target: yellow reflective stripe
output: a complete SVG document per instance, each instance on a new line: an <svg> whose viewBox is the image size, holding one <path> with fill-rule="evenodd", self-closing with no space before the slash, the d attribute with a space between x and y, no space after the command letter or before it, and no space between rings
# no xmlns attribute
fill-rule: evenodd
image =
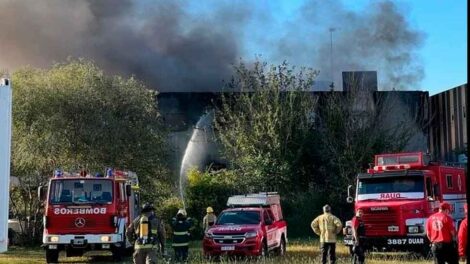
<svg viewBox="0 0 470 264"><path fill-rule="evenodd" d="M187 243L172 243L173 248L174 247L187 246L190 244L186 242Z"/></svg>
<svg viewBox="0 0 470 264"><path fill-rule="evenodd" d="M134 247L137 249L146 249L150 248L150 249L154 247L155 246L151 244L139 245L141 244L136 244Z"/></svg>
<svg viewBox="0 0 470 264"><path fill-rule="evenodd" d="M158 229L151 229L152 234L157 234L158 233Z"/></svg>
<svg viewBox="0 0 470 264"><path fill-rule="evenodd" d="M173 232L174 235L189 235L189 232L185 231L181 232Z"/></svg>

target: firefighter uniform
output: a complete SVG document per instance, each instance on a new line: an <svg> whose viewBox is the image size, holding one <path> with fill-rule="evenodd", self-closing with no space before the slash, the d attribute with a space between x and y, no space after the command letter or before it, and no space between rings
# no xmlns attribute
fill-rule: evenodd
<svg viewBox="0 0 470 264"><path fill-rule="evenodd" d="M468 238L467 234L468 226L468 218L466 217L461 223L458 232L458 246L459 256L462 258L467 258L468 256L468 246L467 248L468 242ZM467 215L468 207L466 203L465 206L465 215Z"/></svg>
<svg viewBox="0 0 470 264"><path fill-rule="evenodd" d="M458 264L458 253L454 243L455 239L455 229L452 217L448 215L451 209L449 204L445 202L440 204L439 212L435 213L429 217L426 223L426 230L427 236L431 244L431 250L433 254L435 264L442 264L446 263L451 264Z"/></svg>
<svg viewBox="0 0 470 264"><path fill-rule="evenodd" d="M203 221L203 228L205 232L213 225L214 225L217 219L216 215L215 215L213 210L212 207L208 207L206 210L207 214L204 216Z"/></svg>
<svg viewBox="0 0 470 264"><path fill-rule="evenodd" d="M173 241L172 246L174 250L175 254L175 260L178 262L182 261L183 262L187 262L188 256L188 251L189 241L190 235L189 230L192 225L192 222L190 218L187 218L186 211L182 209L180 209L177 214L175 219L174 217L172 222L173 234Z"/></svg>
<svg viewBox="0 0 470 264"><path fill-rule="evenodd" d="M153 214L154 206L147 204L142 207L141 215L134 219L127 229L126 234L130 241L134 243L134 251L133 258L134 264L157 264L157 251L159 250L164 251L165 243L165 233L163 223Z"/></svg>
<svg viewBox="0 0 470 264"><path fill-rule="evenodd" d="M364 249L364 242L360 238L365 236L365 225L361 218L362 216L362 210L360 209L356 211L356 216L354 216L351 222L351 223L353 229L354 243L352 250L353 258L353 264L363 264L365 260Z"/></svg>
<svg viewBox="0 0 470 264"><path fill-rule="evenodd" d="M325 205L323 208L324 213L313 220L311 224L311 227L316 234L320 236L320 248L322 255L322 263L325 264L327 259L327 255L329 255L330 263L333 264L336 262L336 255L335 251L336 245L336 236L342 229L342 224L340 220L335 216L331 214L331 209L329 205Z"/></svg>

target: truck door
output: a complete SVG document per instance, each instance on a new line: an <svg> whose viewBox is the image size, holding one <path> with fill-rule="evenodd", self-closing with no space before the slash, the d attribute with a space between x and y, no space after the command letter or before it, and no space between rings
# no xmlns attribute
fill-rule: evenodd
<svg viewBox="0 0 470 264"><path fill-rule="evenodd" d="M271 211L269 210L271 209L266 209L263 214L264 222L266 230L266 234L268 247L271 247L276 246L276 233L277 229L273 219L274 219Z"/></svg>
<svg viewBox="0 0 470 264"><path fill-rule="evenodd" d="M118 208L120 217L127 217L128 215L128 204L127 202L128 198L125 192L125 182L121 181L119 181L118 186Z"/></svg>

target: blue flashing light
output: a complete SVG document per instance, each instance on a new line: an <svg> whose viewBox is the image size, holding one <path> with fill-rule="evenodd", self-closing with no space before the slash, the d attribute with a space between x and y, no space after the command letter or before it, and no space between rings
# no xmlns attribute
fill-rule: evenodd
<svg viewBox="0 0 470 264"><path fill-rule="evenodd" d="M60 170L58 169L54 171L54 176L57 177L62 177L63 176L63 172Z"/></svg>
<svg viewBox="0 0 470 264"><path fill-rule="evenodd" d="M106 177L113 177L113 172L112 168L107 168L106 173Z"/></svg>

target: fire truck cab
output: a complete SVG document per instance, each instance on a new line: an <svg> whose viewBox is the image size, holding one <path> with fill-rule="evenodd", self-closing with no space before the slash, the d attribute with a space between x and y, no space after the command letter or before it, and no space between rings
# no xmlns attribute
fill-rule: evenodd
<svg viewBox="0 0 470 264"><path fill-rule="evenodd" d="M374 168L367 169L367 173L361 173L357 175L355 199L349 194L352 186L348 187L348 202L355 202L354 206L355 210L362 209L363 213L362 220L365 225L365 237L361 238L366 249L392 250L415 251L427 255L429 248L429 243L425 231L425 222L430 215L437 211L440 202L445 201L452 205L452 214L456 228L464 216L464 205L466 201L466 173L464 168L449 166L435 162L430 162L428 156L419 151L415 153L381 154L375 156ZM344 243L352 247L353 243L351 233L351 220L346 223Z"/></svg>
<svg viewBox="0 0 470 264"><path fill-rule="evenodd" d="M206 257L210 257L219 256L225 254L229 255L250 256L267 256L269 251L273 250L279 255L285 255L287 239L287 225L283 218L279 195L276 193L259 193L255 194L239 195L229 197L227 204L229 208L221 212L216 222L205 234L203 241L203 252Z"/></svg>
<svg viewBox="0 0 470 264"><path fill-rule="evenodd" d="M86 251L97 251L102 250L111 251L114 259L118 260L125 249L132 246L125 237L125 229L128 223L138 215L140 210L138 179L136 173L129 171L115 171L108 169L105 175L99 173L94 176L83 172L79 173L65 173L57 170L54 177L49 180L46 193L45 188L40 187L39 194L40 198L47 197L45 201L43 245L46 251L46 263L57 263L60 251L65 251L67 257L83 255Z"/></svg>

